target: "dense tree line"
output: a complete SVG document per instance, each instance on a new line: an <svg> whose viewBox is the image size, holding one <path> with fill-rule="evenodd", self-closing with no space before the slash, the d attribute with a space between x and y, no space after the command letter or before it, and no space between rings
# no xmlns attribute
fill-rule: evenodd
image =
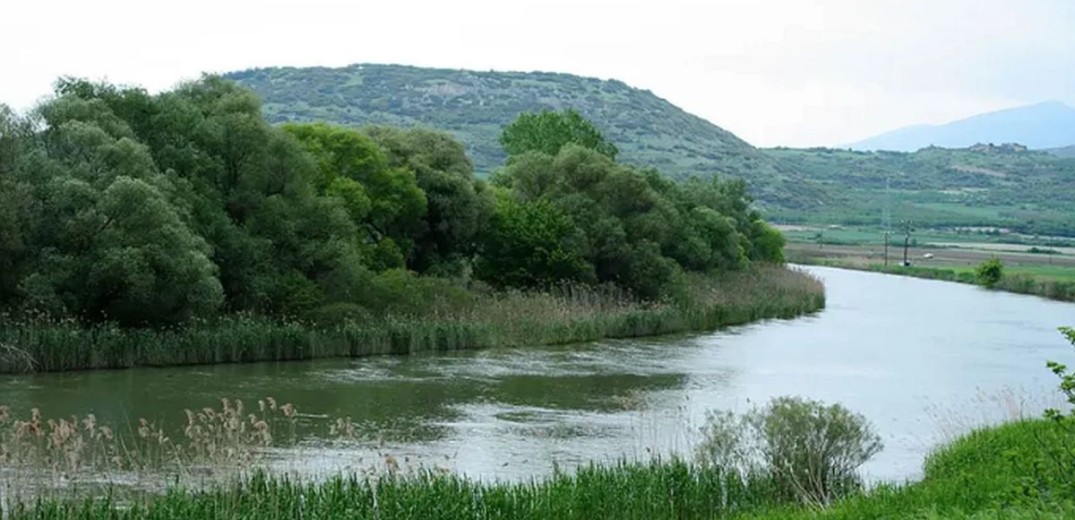
<svg viewBox="0 0 1075 520"><path fill-rule="evenodd" d="M740 270L756 260L781 261L782 237L758 219L740 181L671 181L652 170L641 170L614 162L615 148L575 112L527 114L505 130L502 142L512 157L489 183L476 178L462 146L448 135L425 129L368 128L362 131L319 124L269 125L262 117L259 99L248 90L213 76L159 94L78 80L60 80L54 97L24 116L0 106L0 308L11 315L160 326L237 312L321 320L355 319L386 312L416 313L432 297L465 297L467 287L538 288L560 283L615 284L642 298L674 297L684 271Z"/></svg>

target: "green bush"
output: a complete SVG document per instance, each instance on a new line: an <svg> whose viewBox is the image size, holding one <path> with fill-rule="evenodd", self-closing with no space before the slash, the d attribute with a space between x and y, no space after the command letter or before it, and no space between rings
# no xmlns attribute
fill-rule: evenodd
<svg viewBox="0 0 1075 520"><path fill-rule="evenodd" d="M727 412L710 413L702 430L704 439L695 452L700 464L723 471L736 471L745 479L767 478L771 480L781 498L795 500L812 506L827 506L836 499L861 490L861 480L856 470L882 449L882 442L862 415L854 413L839 404L827 405L817 401L794 397L781 397L772 400L765 408L757 408L739 416Z"/></svg>
<svg viewBox="0 0 1075 520"><path fill-rule="evenodd" d="M1058 474L1066 476L1060 484L1069 494L1075 491L1075 410L1062 411L1052 408L1045 411L1045 416L1053 421L1060 430L1062 441L1050 449L1046 449L1047 460L1042 463L1052 463L1062 469ZM1075 373L1069 371L1066 365L1053 361L1048 361L1047 366L1060 380L1059 388L1068 404L1075 407ZM1075 347L1075 329L1068 327L1061 327L1060 331L1071 344Z"/></svg>
<svg viewBox="0 0 1075 520"><path fill-rule="evenodd" d="M1001 281L1003 277L1003 264L999 258L994 257L979 264L975 270L978 283L986 287L991 288Z"/></svg>

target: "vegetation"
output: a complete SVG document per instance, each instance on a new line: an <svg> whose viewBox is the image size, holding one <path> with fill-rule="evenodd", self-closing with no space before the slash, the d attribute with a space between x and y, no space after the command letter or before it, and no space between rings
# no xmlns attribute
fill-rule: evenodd
<svg viewBox="0 0 1075 520"><path fill-rule="evenodd" d="M769 317L815 309L821 300L809 282L801 292L762 265L782 262L782 239L752 208L742 181L691 180L684 184L612 160L613 146L574 111L525 114L503 134L514 154L491 184L475 178L462 144L435 131L375 127L363 132L318 123L271 126L261 117L260 102L250 91L214 76L159 94L78 80L60 80L54 97L24 117L4 109L0 123L0 314L0 368L53 370L162 364L284 359L473 347L524 341L519 328L550 320L530 340L557 342L721 326L751 317ZM708 276L735 284L759 280L754 300L730 301L691 289Z"/></svg>
<svg viewBox="0 0 1075 520"><path fill-rule="evenodd" d="M320 483L304 483L259 472L226 485L200 489L169 488L165 495L120 502L111 494L96 498L68 500L56 497L10 504L6 516L15 519L218 517L222 518L336 518L766 518L877 519L888 518L1068 518L1075 514L1072 446L1075 439L1072 413L1050 410L1046 419L1026 420L971 432L932 454L926 459L922 481L900 485L884 484L869 490L843 488L846 493L832 501L801 501L803 495L789 494L779 478L812 468L827 468L832 476L844 475L880 447L861 418L839 407L784 397L745 416L746 429L724 423L727 416L714 415L706 426L707 440L699 449L700 465L676 459L586 467L573 474L558 473L547 479L522 483L483 483L433 472L402 474L392 471L377 477L337 476ZM751 441L763 446L761 471L736 472L733 464ZM1062 364L1049 363L1071 405L1075 405L1072 376ZM1074 346L1075 330L1061 329ZM745 445L739 434L759 435ZM732 460L732 467L713 464ZM224 404L225 411L239 405Z"/></svg>
<svg viewBox="0 0 1075 520"><path fill-rule="evenodd" d="M1071 441L1049 420L1020 421L973 432L932 454L927 460L922 481L903 485L885 485L845 496L823 509L783 500L771 480L744 480L734 472L717 471L680 460L672 460L584 467L573 474L559 474L544 480L522 483L483 483L459 477L429 473L378 477L336 476L323 483L308 483L257 473L247 479L203 491L172 487L162 496L122 503L110 496L91 500L63 500L54 497L12 507L8 516L13 519L122 518L127 519L193 517L234 518L475 518L653 518L851 519L918 518L1070 518L1075 509L1070 499L1071 472L1048 462L1047 453L1063 449Z"/></svg>
<svg viewBox="0 0 1075 520"><path fill-rule="evenodd" d="M882 449L882 443L863 416L851 412L839 404L826 405L821 402L794 397L781 397L773 400L764 408L756 408L740 417L730 413L710 413L703 429L704 439L696 449L698 457L703 465L717 471L733 471L748 481L768 481L773 487L774 498L823 508L837 499L862 490L862 483L856 470Z"/></svg>
<svg viewBox="0 0 1075 520"><path fill-rule="evenodd" d="M506 346L566 343L708 330L770 318L792 318L824 307L824 289L817 279L779 267L763 267L717 277L693 274L686 277L687 289L681 301L661 303L641 302L620 291L571 286L545 291L511 291L469 295L463 306L447 300L425 300L421 293L411 295L417 302L392 300L392 305L409 308L429 305L425 314L415 316L388 314L359 321L349 320L331 326L247 315L230 316L166 328L125 328L110 322L89 326L73 321L24 323L5 321L0 327L0 349L0 372L57 371L82 369L296 360L331 357L353 357Z"/></svg>
<svg viewBox="0 0 1075 520"><path fill-rule="evenodd" d="M613 155L625 162L656 168L674 178L729 176L745 179L753 196L764 205L795 208L815 206L824 196L812 184L729 132L684 111L647 91L636 89L616 80L606 81L564 74L452 70L390 65L359 64L338 68L264 68L230 73L225 76L252 89L265 100L264 114L273 123L324 121L352 127L379 125L443 128L464 144L480 175L494 172L512 151L500 146L501 131L521 113L573 109L599 129L620 153Z"/></svg>
<svg viewBox="0 0 1075 520"><path fill-rule="evenodd" d="M1075 301L1075 281L1055 279L1051 277L1026 274L1005 274L989 288L1002 291L1039 296L1060 301ZM855 269L920 278L955 282L976 285L983 285L981 280L973 270L962 270L943 268L892 265L888 266L877 264L862 265L830 260L815 261L809 259L810 263L848 269ZM801 262L804 258L796 257L796 262Z"/></svg>
<svg viewBox="0 0 1075 520"><path fill-rule="evenodd" d="M1075 199L1068 188L1070 179L1075 173L1075 159L1012 147L984 145L963 149L925 148L912 153L896 152L861 152L826 148L798 149L778 148L766 150L785 170L798 172L802 177L815 183L829 196L825 206L799 209L783 207L771 208L771 217L778 221L855 225L879 225L884 207L889 206L892 217L899 220L900 215L913 215L917 227L979 229L1005 229L1032 235L1075 236Z"/></svg>
<svg viewBox="0 0 1075 520"><path fill-rule="evenodd" d="M1075 171L1075 159L1066 155L986 145L962 149L925 148L916 152L859 152L825 148L757 150L731 134L650 94L615 81L600 81L565 74L482 72L381 65L356 65L340 68L277 68L242 71L227 75L264 96L266 117L273 122L326 121L356 127L372 124L443 128L464 142L480 173L492 173L508 155L498 146L501 130L521 113L572 108L607 135L625 162L654 167L675 178L718 174L742 178L772 220L788 223L878 225L886 199L890 199L892 215L913 215L919 226L949 228L985 227L1010 229L1029 234L1074 236L1075 228L1075 199L1068 195L1067 181Z"/></svg>
<svg viewBox="0 0 1075 520"><path fill-rule="evenodd" d="M1004 268L1003 264L999 258L994 257L979 264L975 270L976 279L979 284L988 288L993 288L1001 281L1004 275Z"/></svg>

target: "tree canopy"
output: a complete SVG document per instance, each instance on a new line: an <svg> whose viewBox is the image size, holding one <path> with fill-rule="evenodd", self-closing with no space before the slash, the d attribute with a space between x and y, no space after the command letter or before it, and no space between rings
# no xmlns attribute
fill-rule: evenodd
<svg viewBox="0 0 1075 520"><path fill-rule="evenodd" d="M753 261L781 261L782 237L758 219L740 181L692 180L680 185L658 174L615 162L615 148L575 112L524 114L504 131L504 143L512 157L490 184L476 178L463 146L447 134L431 130L377 127L360 130L315 123L270 126L262 117L259 99L247 90L217 77L208 76L160 94L73 79L59 80L54 97L22 116L0 105L0 313L138 326L163 326L239 312L315 320L344 316L350 319L387 312L414 312L433 301L463 301L467 286L479 280L498 288L537 288L566 283L612 284L649 299L673 296L684 272L743 269Z"/></svg>
<svg viewBox="0 0 1075 520"><path fill-rule="evenodd" d="M585 119L575 110L569 109L557 112L545 110L540 112L524 112L502 130L500 142L510 157L533 151L553 155L569 144L581 146L595 151L612 159L616 157L618 150L612 143L608 142L600 131L589 121Z"/></svg>

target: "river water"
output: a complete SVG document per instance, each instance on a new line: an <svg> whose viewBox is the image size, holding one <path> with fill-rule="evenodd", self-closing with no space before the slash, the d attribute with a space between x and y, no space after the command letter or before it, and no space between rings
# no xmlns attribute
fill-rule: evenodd
<svg viewBox="0 0 1075 520"><path fill-rule="evenodd" d="M1075 305L948 283L836 269L805 268L826 282L828 307L821 313L793 320L764 322L703 335L609 341L580 345L486 350L417 356L12 376L0 377L0 402L21 411L37 406L49 417L94 412L102 423L125 423L141 417L178 424L185 409L219 405L219 397L242 398L249 405L266 396L293 403L300 409L303 440L296 446L272 452L272 465L307 475L359 469L390 454L397 461L442 468L483 479L524 479L587 462L649 457L655 453L690 453L708 409L745 410L774 396L797 395L841 404L868 417L882 437L886 448L863 469L868 479L898 481L919 476L924 456L936 445L975 426L1024 415L1037 417L1045 406L1058 404L1054 377L1043 365L1050 359L1074 364L1075 352L1055 329L1075 322ZM344 442L322 438L326 417L351 417L358 426L359 440Z"/></svg>

